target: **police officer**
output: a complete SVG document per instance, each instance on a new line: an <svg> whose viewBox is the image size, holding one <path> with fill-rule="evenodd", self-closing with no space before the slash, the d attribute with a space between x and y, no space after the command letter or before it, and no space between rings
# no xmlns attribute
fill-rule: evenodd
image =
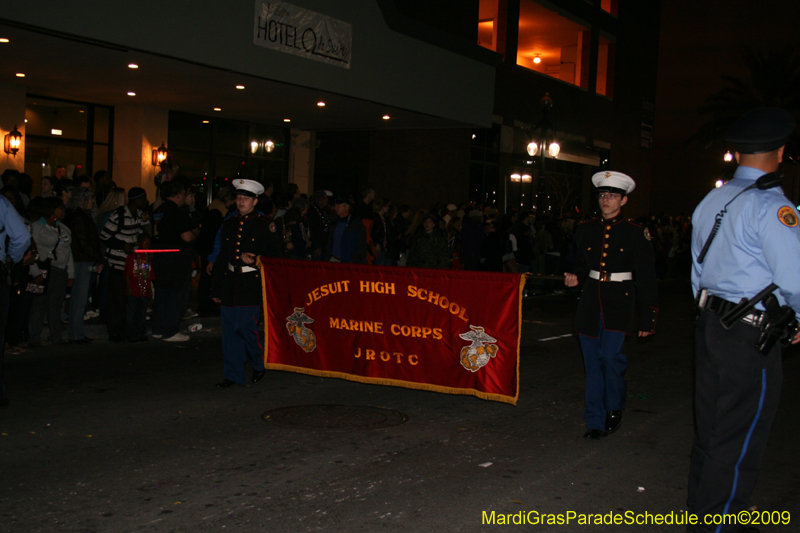
<svg viewBox="0 0 800 533"><path fill-rule="evenodd" d="M244 366L249 358L253 371L251 381L255 384L266 375L258 326L262 315L262 292L260 268L257 262L258 256L281 257L280 243L274 221L269 217L255 210L259 201L257 197L264 192L264 187L254 180L238 179L233 183L236 190L235 204L238 214L225 220L220 231L221 237L221 249L213 271L213 283L212 296L214 301L221 304L221 316L225 379L216 385L219 389L245 383ZM273 210L272 205L260 206L271 214ZM272 204L268 197L264 197L264 203Z"/></svg>
<svg viewBox="0 0 800 533"><path fill-rule="evenodd" d="M616 431L620 426L627 396L624 376L628 362L622 351L625 336L633 331L635 298L637 294L640 305L639 337L645 337L655 332L657 308L657 293L654 252L648 230L622 217L621 211L636 183L628 176L620 172L604 171L593 175L592 181L596 188L601 216L578 226L575 233L576 261L573 273L565 273L565 286L570 287L582 285L582 289L575 323L579 336L584 358L586 375L585 396L585 419L587 426L585 438L598 439Z"/></svg>
<svg viewBox="0 0 800 533"><path fill-rule="evenodd" d="M785 142L797 125L788 112L775 108L759 108L742 116L726 131L725 140L735 145L738 165L732 181L709 193L696 209L693 216L692 254L693 260L692 285L700 307L695 344L695 402L696 432L692 453L687 502L690 512L698 515L734 513L747 509L764 454L770 428L778 407L782 376L780 346L776 345L764 356L755 347L761 325L767 318L761 305L726 330L719 319L743 298L751 299L773 281L779 288L776 293L779 302L790 306L796 313L800 312L800 277L796 274L800 260L800 231L797 213L778 187L762 190L753 186L762 175L777 171L783 155ZM701 262L699 257L712 231L717 215L724 211L719 228ZM737 526L713 526L697 525L695 531L738 532Z"/></svg>
<svg viewBox="0 0 800 533"><path fill-rule="evenodd" d="M24 222L12 204L6 197L0 195L0 407L6 407L9 403L6 394L6 388L3 379L3 365L4 335L8 319L9 291L9 279L13 265L22 261L26 251L30 244L31 235Z"/></svg>

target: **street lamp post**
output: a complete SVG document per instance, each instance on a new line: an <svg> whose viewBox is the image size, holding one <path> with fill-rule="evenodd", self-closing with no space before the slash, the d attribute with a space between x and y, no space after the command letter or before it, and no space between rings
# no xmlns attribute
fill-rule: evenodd
<svg viewBox="0 0 800 533"><path fill-rule="evenodd" d="M541 129L541 144L537 145L535 140L528 144L527 149L529 155L534 156L538 153L541 153L539 178L537 184L537 191L535 208L537 215L541 213L542 209L545 190L544 182L545 168L545 159L548 152L552 158L557 157L560 151L560 146L554 139L552 143L547 144L547 131L551 130L555 131L549 119L549 112L553 105L553 101L547 92L540 101L540 105L542 110L542 119L532 130L532 138L537 130Z"/></svg>
<svg viewBox="0 0 800 533"><path fill-rule="evenodd" d="M715 184L716 187L720 187L722 184L726 183L732 179L736 167L736 163L734 162L735 156L728 150L723 156L723 164L722 168L720 172L721 178Z"/></svg>

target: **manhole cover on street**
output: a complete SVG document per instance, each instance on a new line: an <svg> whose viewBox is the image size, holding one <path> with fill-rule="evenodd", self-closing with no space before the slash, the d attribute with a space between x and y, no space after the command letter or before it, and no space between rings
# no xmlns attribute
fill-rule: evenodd
<svg viewBox="0 0 800 533"><path fill-rule="evenodd" d="M266 412L261 416L265 421L292 427L311 429L347 430L374 429L390 427L400 425L408 420L408 416L395 410L374 407L335 405L305 405L303 406L294 406L277 409Z"/></svg>

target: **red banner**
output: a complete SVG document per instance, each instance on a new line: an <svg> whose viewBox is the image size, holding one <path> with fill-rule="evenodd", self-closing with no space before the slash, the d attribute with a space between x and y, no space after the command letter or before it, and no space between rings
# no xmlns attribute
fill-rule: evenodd
<svg viewBox="0 0 800 533"><path fill-rule="evenodd" d="M516 404L518 396L522 288L523 280L520 274L474 272L356 265L266 258L261 257L266 331L265 364L267 368L340 378L367 383L390 385L448 393L473 395L484 399Z"/></svg>

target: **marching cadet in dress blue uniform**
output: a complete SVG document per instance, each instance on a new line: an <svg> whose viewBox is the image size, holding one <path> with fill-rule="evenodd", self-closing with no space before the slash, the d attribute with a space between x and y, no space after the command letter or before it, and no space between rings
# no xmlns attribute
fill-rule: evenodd
<svg viewBox="0 0 800 533"><path fill-rule="evenodd" d="M775 344L766 354L756 348L757 340L772 318L760 303L728 329L719 320L743 298L751 299L772 282L779 287L775 294L780 304L790 306L789 315L800 313L800 231L797 212L778 187L763 189L756 184L758 177L778 171L786 140L797 127L794 118L788 112L775 108L759 108L744 115L726 131L725 140L735 145L738 166L732 181L709 193L696 209L693 216L692 254L693 258L692 287L698 298L699 312L695 341L695 406L696 432L692 453L687 502L689 511L700 516L715 514L735 514L750 507L750 499L763 458L771 425L778 407L782 376L780 345ZM734 525L701 525L693 531L706 532L758 531ZM786 337L796 344L800 337L791 330ZM716 225L718 232L710 238Z"/></svg>
<svg viewBox="0 0 800 533"><path fill-rule="evenodd" d="M577 226L575 234L576 260L574 273L565 273L565 286L572 287L583 284L575 323L579 336L584 358L586 374L585 401L586 438L598 439L616 431L620 426L627 396L627 389L624 375L627 368L627 359L622 350L625 338L633 330L635 298L638 294L641 316L638 336L645 337L655 332L657 308L657 291L654 252L648 230L622 217L621 209L627 202L627 196L635 187L635 182L628 176L619 172L605 171L594 175L591 180L597 189L601 217Z"/></svg>
<svg viewBox="0 0 800 533"><path fill-rule="evenodd" d="M213 271L213 285L212 296L215 302L221 303L221 314L225 379L216 385L219 389L245 383L244 366L249 358L253 371L251 382L256 383L266 375L263 359L263 345L260 340L258 327L262 311L262 292L259 266L256 262L259 256L280 257L280 245L274 222L271 218L256 212L257 197L264 192L264 186L253 180L238 179L233 183L237 194L235 203L238 215L225 220L221 229L221 249Z"/></svg>

